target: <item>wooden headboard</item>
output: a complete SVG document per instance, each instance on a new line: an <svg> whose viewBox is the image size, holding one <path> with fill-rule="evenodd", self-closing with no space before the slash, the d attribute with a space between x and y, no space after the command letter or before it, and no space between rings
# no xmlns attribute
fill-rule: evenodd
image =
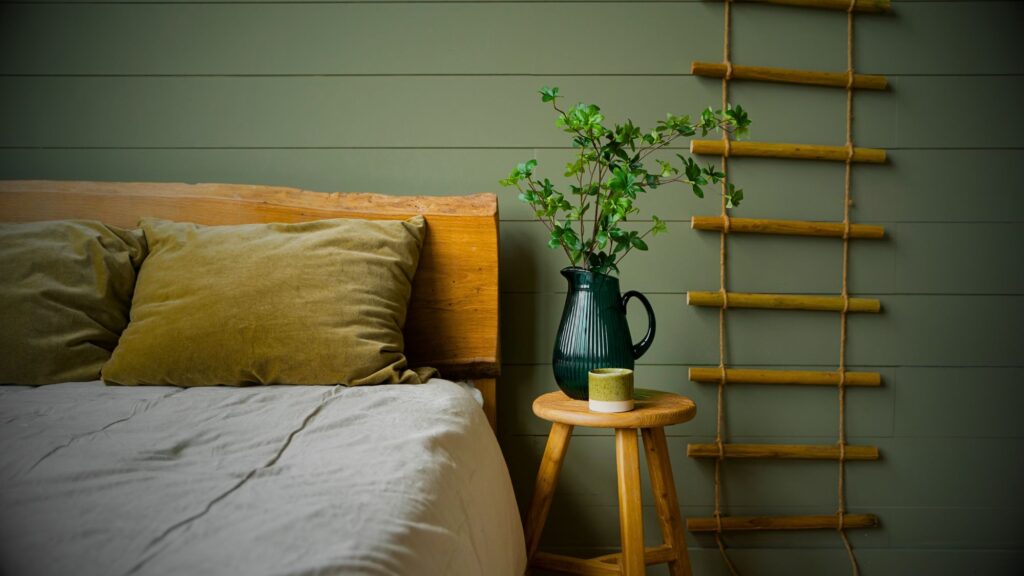
<svg viewBox="0 0 1024 576"><path fill-rule="evenodd" d="M492 194L432 197L418 196L392 196L357 193L323 193L280 187L221 184L129 183L71 181L0 181L0 221L30 221L77 218L97 220L120 227L135 228L140 217L153 217L211 225L271 222L294 222L343 217L374 219L403 219L423 213L429 226L415 281L405 331L406 353L412 366L435 366L446 379L471 379L484 394L485 410L493 426L495 421L495 379L500 370L498 311L498 239L497 198Z"/></svg>

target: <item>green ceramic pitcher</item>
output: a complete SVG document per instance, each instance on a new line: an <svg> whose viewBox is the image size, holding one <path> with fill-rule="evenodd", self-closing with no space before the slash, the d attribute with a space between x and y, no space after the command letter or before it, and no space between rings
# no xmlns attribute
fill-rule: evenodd
<svg viewBox="0 0 1024 576"><path fill-rule="evenodd" d="M634 368L634 362L648 350L654 339L656 327L655 315L650 303L644 295L634 290L620 296L618 277L595 273L576 267L568 267L560 272L568 281L568 292L556 338L553 356L554 375L559 388L573 399L588 400L588 372L598 368ZM633 344L626 317L626 304L632 298L638 299L646 309L649 322L647 333L638 343Z"/></svg>

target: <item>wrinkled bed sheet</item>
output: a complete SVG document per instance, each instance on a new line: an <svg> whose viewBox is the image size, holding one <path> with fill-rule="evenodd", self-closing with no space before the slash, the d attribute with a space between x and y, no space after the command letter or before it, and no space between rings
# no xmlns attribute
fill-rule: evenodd
<svg viewBox="0 0 1024 576"><path fill-rule="evenodd" d="M437 379L420 386L199 388L143 387L107 387L99 382L32 387L0 387L0 574L100 576L189 574L288 575L310 574L521 575L526 567L522 530L507 470L496 440L477 402L463 386Z"/></svg>

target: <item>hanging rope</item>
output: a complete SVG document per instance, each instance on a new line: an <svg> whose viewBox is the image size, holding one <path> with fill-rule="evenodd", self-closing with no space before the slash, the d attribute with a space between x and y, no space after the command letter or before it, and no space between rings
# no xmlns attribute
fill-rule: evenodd
<svg viewBox="0 0 1024 576"><path fill-rule="evenodd" d="M838 390L838 445L839 449L837 511L837 529L848 555L854 576L859 576L859 567L844 527L846 508L845 485L846 459L846 424L845 420L846 380L846 357L847 323L849 307L848 280L849 240L850 230L851 184L852 164L854 153L852 137L854 69L853 64L853 13L856 0L851 0L847 9L847 44L846 123L846 143L847 155L845 163L844 181L843 220L844 227L842 251L842 278L841 295L843 302L843 308L840 314L840 337L838 373L839 377Z"/></svg>
<svg viewBox="0 0 1024 576"><path fill-rule="evenodd" d="M721 508L722 498L721 472L725 456L723 440L725 427L724 406L724 391L726 382L725 325L725 315L728 308L728 294L726 288L726 238L730 229L730 221L727 209L727 175L722 178L721 211L723 226L720 235L720 292L722 296L722 306L719 311L719 361L720 377L717 390L716 442L718 453L714 468L714 516L716 523L715 540L724 561L733 576L739 575L727 553L722 534ZM728 83L732 76L733 70L730 55L731 15L731 0L726 0L724 4L724 29L723 58L726 68L726 73L722 80L722 106L723 114L728 104ZM721 160L723 174L728 174L728 161L731 145L727 132L722 130L724 148Z"/></svg>

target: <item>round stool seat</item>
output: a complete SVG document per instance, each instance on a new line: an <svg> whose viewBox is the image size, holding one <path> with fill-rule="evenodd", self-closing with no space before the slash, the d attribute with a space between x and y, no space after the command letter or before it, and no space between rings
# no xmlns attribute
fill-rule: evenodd
<svg viewBox="0 0 1024 576"><path fill-rule="evenodd" d="M617 413L602 413L589 411L588 401L571 399L559 390L539 396L533 403L533 411L538 417L551 422L585 427L624 428L657 428L689 421L696 415L696 407L693 401L677 394L652 390L636 389L634 393L635 407L632 411Z"/></svg>

